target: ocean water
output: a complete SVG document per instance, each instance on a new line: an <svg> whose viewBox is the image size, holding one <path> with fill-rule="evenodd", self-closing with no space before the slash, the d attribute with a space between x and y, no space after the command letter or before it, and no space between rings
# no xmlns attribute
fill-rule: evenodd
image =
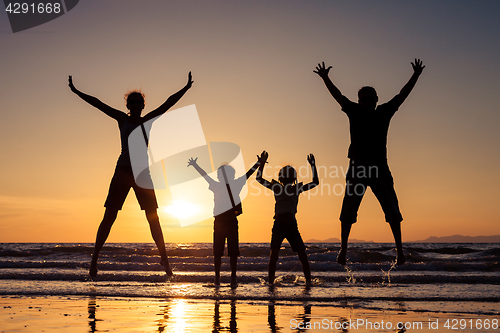
<svg viewBox="0 0 500 333"><path fill-rule="evenodd" d="M331 243L321 243L307 244L307 253L310 261L313 278L312 287L306 287L300 263L287 244L282 248L278 265L276 286L272 288L267 285L267 267L269 251L269 243L240 243L241 256L238 262L238 288L229 287L229 258L223 257L221 287L216 287L213 283L212 243L178 244L167 244L167 250L175 276L169 279L162 270L155 245L144 243L107 243L101 252L98 277L94 280L89 279L88 270L93 244L3 243L0 247L0 295L25 296L93 296L262 301L295 302L299 301L317 305L334 306L346 305L359 308L463 313L485 315L500 315L500 244L406 243L407 264L400 266L394 266L395 251L393 244L377 243L350 244L348 255L349 260L346 269L335 262L339 244Z"/></svg>

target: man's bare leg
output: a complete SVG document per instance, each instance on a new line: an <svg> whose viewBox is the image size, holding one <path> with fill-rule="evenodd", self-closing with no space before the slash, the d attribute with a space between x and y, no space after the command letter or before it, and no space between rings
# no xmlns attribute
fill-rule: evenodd
<svg viewBox="0 0 500 333"><path fill-rule="evenodd" d="M351 223L347 223L341 222L341 248L337 257L337 261L340 265L345 266L346 264L346 257L349 237L352 225Z"/></svg>
<svg viewBox="0 0 500 333"><path fill-rule="evenodd" d="M400 222L399 222L395 223L390 223L391 230L393 234L396 246L397 253L397 257L396 259L397 265L403 265L406 261L402 246L401 224Z"/></svg>

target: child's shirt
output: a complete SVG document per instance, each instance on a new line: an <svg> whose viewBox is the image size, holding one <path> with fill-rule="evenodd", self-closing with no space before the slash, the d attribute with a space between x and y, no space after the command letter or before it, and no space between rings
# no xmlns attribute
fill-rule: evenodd
<svg viewBox="0 0 500 333"><path fill-rule="evenodd" d="M276 202L275 205L275 216L279 214L283 214L290 213L294 215L297 213L298 200L299 194L306 190L304 187L302 182L294 185L290 184L285 186L273 179L271 183L272 187L272 191L274 192Z"/></svg>
<svg viewBox="0 0 500 333"><path fill-rule="evenodd" d="M209 188L214 194L214 208L213 213L214 217L234 209L233 204L232 204L226 184L224 182L220 182L210 179L209 182ZM229 181L229 185L235 206L241 203L239 195L241 191L245 185L247 180L246 175L244 175L234 180Z"/></svg>

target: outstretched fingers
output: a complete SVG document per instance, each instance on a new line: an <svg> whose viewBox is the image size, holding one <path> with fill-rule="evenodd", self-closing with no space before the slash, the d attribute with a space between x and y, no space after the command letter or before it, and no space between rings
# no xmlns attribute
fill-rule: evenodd
<svg viewBox="0 0 500 333"><path fill-rule="evenodd" d="M414 72L419 74L422 73L422 72L425 67L420 59L415 58L415 61L411 63L413 68Z"/></svg>
<svg viewBox="0 0 500 333"><path fill-rule="evenodd" d="M192 79L192 75L191 70L188 74L188 79L187 86L190 87L191 87L194 82Z"/></svg>
<svg viewBox="0 0 500 333"><path fill-rule="evenodd" d="M315 71L312 71L317 74L321 77L323 77L328 76L329 71L332 67L333 66L329 66L327 69L324 62L320 63L319 63Z"/></svg>
<svg viewBox="0 0 500 333"><path fill-rule="evenodd" d="M314 165L315 163L315 158L313 154L309 154L307 157L307 162L308 160L309 164Z"/></svg>
<svg viewBox="0 0 500 333"><path fill-rule="evenodd" d="M269 155L265 150L261 153L260 157L258 154L257 157L259 162L263 164L267 163L267 160Z"/></svg>
<svg viewBox="0 0 500 333"><path fill-rule="evenodd" d="M192 159L194 158L190 158L188 161L188 165L187 165L188 167L196 164L197 163L197 159L199 158Z"/></svg>

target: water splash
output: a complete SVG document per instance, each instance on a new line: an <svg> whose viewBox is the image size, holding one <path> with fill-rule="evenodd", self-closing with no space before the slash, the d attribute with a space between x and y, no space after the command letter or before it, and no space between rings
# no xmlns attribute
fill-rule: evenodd
<svg viewBox="0 0 500 333"><path fill-rule="evenodd" d="M323 286L323 280L319 278L313 278L311 282L311 285L314 286Z"/></svg>
<svg viewBox="0 0 500 333"><path fill-rule="evenodd" d="M294 285L305 284L306 282L306 281L305 277L298 275L297 276L296 274L295 279L293 282Z"/></svg>
<svg viewBox="0 0 500 333"><path fill-rule="evenodd" d="M381 271L383 272L384 276L382 284L386 283L386 278L387 280L387 284L390 285L391 285L390 273L396 266L397 262L396 260L392 262L391 266L387 272L385 272L382 268Z"/></svg>
<svg viewBox="0 0 500 333"><path fill-rule="evenodd" d="M355 284L356 282L356 278L354 276L354 272L350 269L348 265L346 264L344 267L348 276L347 275L346 281L347 279L347 283L351 284Z"/></svg>
<svg viewBox="0 0 500 333"><path fill-rule="evenodd" d="M265 279L261 277L257 277L257 280L258 278L260 284L263 285L267 285L268 283Z"/></svg>

